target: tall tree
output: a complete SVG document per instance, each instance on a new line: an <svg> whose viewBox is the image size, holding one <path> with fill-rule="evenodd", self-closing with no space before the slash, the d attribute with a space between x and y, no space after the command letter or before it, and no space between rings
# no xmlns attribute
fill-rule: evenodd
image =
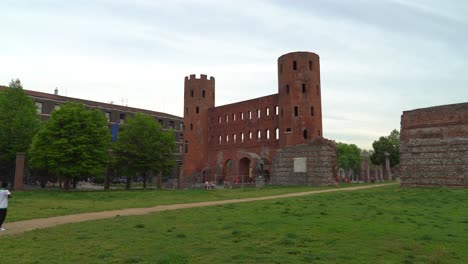
<svg viewBox="0 0 468 264"><path fill-rule="evenodd" d="M167 173L175 164L175 159L174 155L175 147L175 142L173 130L164 131L155 119L147 115L137 113L134 117L129 117L121 131L114 147L114 154L117 160L117 165L120 171L124 171L127 175L127 183L126 188L129 189L130 178L138 173L143 179L145 189L149 172L160 173Z"/></svg>
<svg viewBox="0 0 468 264"><path fill-rule="evenodd" d="M379 140L373 142L373 146L374 152L370 157L373 164L379 165L383 165L385 161L385 152L389 153L390 166L395 166L399 164L399 146L400 134L398 130L394 129L389 136L381 137L380 136Z"/></svg>
<svg viewBox="0 0 468 264"><path fill-rule="evenodd" d="M361 150L354 144L348 144L339 142L336 144L337 152L338 167L343 169L348 170L352 169L353 171L357 171L360 169L361 157Z"/></svg>
<svg viewBox="0 0 468 264"><path fill-rule="evenodd" d="M17 152L26 152L30 145L33 137L40 125L40 122L35 105L31 98L24 93L20 80L16 79L11 81L8 88L1 92L0 93L0 166L7 170L11 176L14 170L16 156Z"/></svg>
<svg viewBox="0 0 468 264"><path fill-rule="evenodd" d="M49 120L42 126L40 130L34 138L31 149L29 153L31 167L39 169L46 169L58 176L65 179L65 189L69 189L70 181L75 184L78 180L90 177L103 175L104 170L109 161L109 152L111 135L107 126L107 121L103 113L96 110L87 110L82 104L68 103L61 106L60 109L53 111Z"/></svg>

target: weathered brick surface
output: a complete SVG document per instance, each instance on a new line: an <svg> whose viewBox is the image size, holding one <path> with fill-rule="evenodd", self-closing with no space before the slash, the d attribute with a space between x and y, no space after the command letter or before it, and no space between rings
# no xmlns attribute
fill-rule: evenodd
<svg viewBox="0 0 468 264"><path fill-rule="evenodd" d="M214 107L214 97L215 93L214 78L209 79L203 74L198 80L194 74L185 78L184 115L184 166L183 173L185 177L199 178L205 180L221 180L231 181L240 177L243 180L258 177L257 165L260 160L264 161L263 175L270 175L272 161L279 149L290 146L304 145L323 135L322 126L322 115L319 55L311 52L292 52L278 57L278 93L222 106ZM317 157L314 162L326 162L329 154L328 149L321 152L313 152Z"/></svg>
<svg viewBox="0 0 468 264"><path fill-rule="evenodd" d="M277 185L306 185L321 186L336 185L335 176L337 175L336 148L333 142L322 138L316 138L308 144L285 147L279 151L273 160L271 180L271 183ZM294 172L294 158L306 158L306 172Z"/></svg>
<svg viewBox="0 0 468 264"><path fill-rule="evenodd" d="M401 123L400 154L401 186L449 186L468 187L468 103L461 103L407 111L403 112Z"/></svg>

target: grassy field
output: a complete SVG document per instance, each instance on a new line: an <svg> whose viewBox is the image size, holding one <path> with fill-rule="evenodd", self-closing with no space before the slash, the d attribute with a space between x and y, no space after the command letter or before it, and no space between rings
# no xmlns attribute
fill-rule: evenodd
<svg viewBox="0 0 468 264"><path fill-rule="evenodd" d="M401 189L397 185L381 188L349 192L327 193L301 197L164 212L141 216L124 217L60 226L51 229L29 232L22 235L0 237L0 254L2 262L9 263L468 263L468 189Z"/></svg>
<svg viewBox="0 0 468 264"><path fill-rule="evenodd" d="M205 190L204 189L179 191L173 190L133 190L127 191L123 190L101 191L80 191L66 192L54 190L50 191L36 191L14 192L14 196L9 203L9 212L6 221L9 222L62 215L129 208L149 207L159 205L231 199L265 196L296 192L308 191L336 187L268 187L260 189L251 188L237 189L229 189ZM348 187L357 185L346 184L340 187Z"/></svg>

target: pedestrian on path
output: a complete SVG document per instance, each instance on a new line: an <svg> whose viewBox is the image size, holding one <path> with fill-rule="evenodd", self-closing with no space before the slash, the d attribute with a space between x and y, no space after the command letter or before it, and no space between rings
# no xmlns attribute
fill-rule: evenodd
<svg viewBox="0 0 468 264"><path fill-rule="evenodd" d="M2 226L7 214L8 203L8 199L11 198L11 193L6 189L8 185L8 183L3 181L0 190L0 231L4 231L7 229L3 228L2 227Z"/></svg>

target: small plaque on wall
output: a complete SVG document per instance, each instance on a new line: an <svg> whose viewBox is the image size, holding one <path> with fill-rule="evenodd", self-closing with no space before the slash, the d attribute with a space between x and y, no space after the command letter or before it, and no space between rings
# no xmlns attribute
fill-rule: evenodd
<svg viewBox="0 0 468 264"><path fill-rule="evenodd" d="M304 158L294 158L294 172L307 172L307 158L303 157Z"/></svg>

